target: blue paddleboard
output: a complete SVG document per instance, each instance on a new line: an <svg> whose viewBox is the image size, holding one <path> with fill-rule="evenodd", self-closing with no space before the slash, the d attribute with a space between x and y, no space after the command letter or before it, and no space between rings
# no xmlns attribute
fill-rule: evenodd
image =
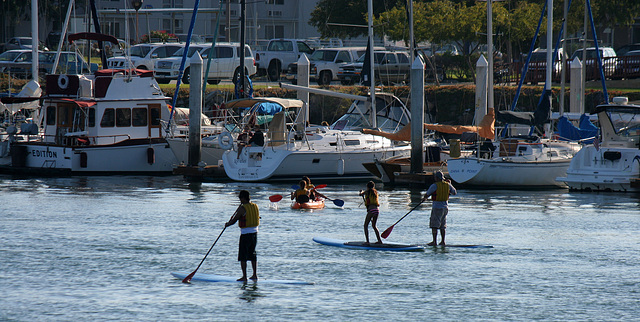
<svg viewBox="0 0 640 322"><path fill-rule="evenodd" d="M264 284L262 283L283 284L310 285L316 284L312 282L308 282L293 280L287 280L259 279L256 281L250 280L246 281L237 281L237 278L226 276L207 274L201 273L197 273L192 277L191 281L216 282L239 283L257 283ZM182 280L190 273L176 272L170 273L175 277Z"/></svg>
<svg viewBox="0 0 640 322"><path fill-rule="evenodd" d="M392 251L423 251L425 247L418 245L412 245L408 244L394 243L386 242L382 244L376 244L372 243L368 244L362 241L349 241L330 238L322 237L315 237L312 239L316 242L324 245L333 246L351 249L373 250Z"/></svg>

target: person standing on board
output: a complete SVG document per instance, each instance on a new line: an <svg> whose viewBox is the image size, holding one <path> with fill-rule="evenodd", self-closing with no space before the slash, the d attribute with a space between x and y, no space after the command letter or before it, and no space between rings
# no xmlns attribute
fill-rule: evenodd
<svg viewBox="0 0 640 322"><path fill-rule="evenodd" d="M368 227L370 222L377 238L376 244L382 244L380 233L377 227L377 221L379 213L379 206L378 193L375 188L375 184L372 180L367 183L367 190L364 191L360 190L360 196L363 196L365 205L367 209L366 217L364 223L364 231L366 242L366 244L370 244L369 237Z"/></svg>
<svg viewBox="0 0 640 322"><path fill-rule="evenodd" d="M250 195L248 191L243 190L238 194L241 204L229 221L225 223L225 227L229 227L237 222L241 230L239 244L238 261L240 261L243 276L237 281L247 281L247 261L251 261L253 274L250 278L252 280L257 280L257 257L255 249L257 244L257 237L258 227L260 223L260 218L258 206L254 203L250 202Z"/></svg>
<svg viewBox="0 0 640 322"><path fill-rule="evenodd" d="M440 245L445 245L446 217L448 213L448 205L449 195L457 195L457 191L451 184L449 179L445 179L443 174L440 170L434 173L435 181L428 189L423 199L423 201L429 198L428 197L433 195L433 200L430 221L430 227L432 231L432 242L427 244L429 246L433 246L437 245L437 235L439 229L441 236L441 240Z"/></svg>

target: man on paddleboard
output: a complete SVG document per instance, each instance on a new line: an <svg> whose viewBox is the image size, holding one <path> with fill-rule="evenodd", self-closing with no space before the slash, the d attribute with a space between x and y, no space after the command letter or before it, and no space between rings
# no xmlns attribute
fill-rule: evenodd
<svg viewBox="0 0 640 322"><path fill-rule="evenodd" d="M247 261L251 261L253 274L249 279L257 280L257 257L255 249L257 242L257 235L260 218L258 207L255 203L250 202L250 195L248 191L242 190L239 194L239 199L241 203L229 221L225 223L225 227L231 226L237 222L241 229L241 233L239 243L238 261L240 261L243 276L237 281L247 281Z"/></svg>
<svg viewBox="0 0 640 322"><path fill-rule="evenodd" d="M433 195L432 207L430 221L430 227L432 231L432 241L426 245L431 246L437 246L437 238L438 230L440 230L441 236L441 240L440 245L445 245L446 217L448 213L448 201L450 195L456 195L457 191L451 184L449 179L445 179L443 173L439 171L434 172L435 182L429 187L423 199L423 201Z"/></svg>

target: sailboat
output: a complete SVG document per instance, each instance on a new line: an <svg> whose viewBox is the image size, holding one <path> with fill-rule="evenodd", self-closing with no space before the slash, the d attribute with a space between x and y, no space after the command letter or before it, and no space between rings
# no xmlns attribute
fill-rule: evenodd
<svg viewBox="0 0 640 322"><path fill-rule="evenodd" d="M556 177L564 175L573 157L580 147L577 143L541 138L529 135L525 131L524 135L516 135L509 137L501 137L490 145L491 150L485 152L489 155L483 156L479 153L473 156L451 159L447 163L450 177L456 182L471 186L521 188L564 187L564 183L555 181ZM496 112L496 119L509 124L522 124L528 127L540 126L548 122L551 114L551 98L552 34L552 0L547 0L547 16L547 71L545 90L538 106L535 112ZM492 43L488 44L489 57L492 58ZM488 40L492 34L491 27L488 31ZM491 10L487 9L489 22ZM488 7L492 1L487 1ZM494 85L489 82L489 87Z"/></svg>

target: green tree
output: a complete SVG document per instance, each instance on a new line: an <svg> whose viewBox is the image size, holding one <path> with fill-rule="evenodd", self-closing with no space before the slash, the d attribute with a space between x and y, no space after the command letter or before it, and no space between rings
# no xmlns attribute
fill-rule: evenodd
<svg viewBox="0 0 640 322"><path fill-rule="evenodd" d="M367 22L367 1L363 0L320 0L311 14L311 17L308 23L316 28L320 33L323 38L337 37L340 38L350 38L367 35L367 29L353 26L366 26ZM373 0L373 7L374 15L378 15L394 7L399 3L404 3L404 0ZM345 24L351 26L341 26L336 24Z"/></svg>

